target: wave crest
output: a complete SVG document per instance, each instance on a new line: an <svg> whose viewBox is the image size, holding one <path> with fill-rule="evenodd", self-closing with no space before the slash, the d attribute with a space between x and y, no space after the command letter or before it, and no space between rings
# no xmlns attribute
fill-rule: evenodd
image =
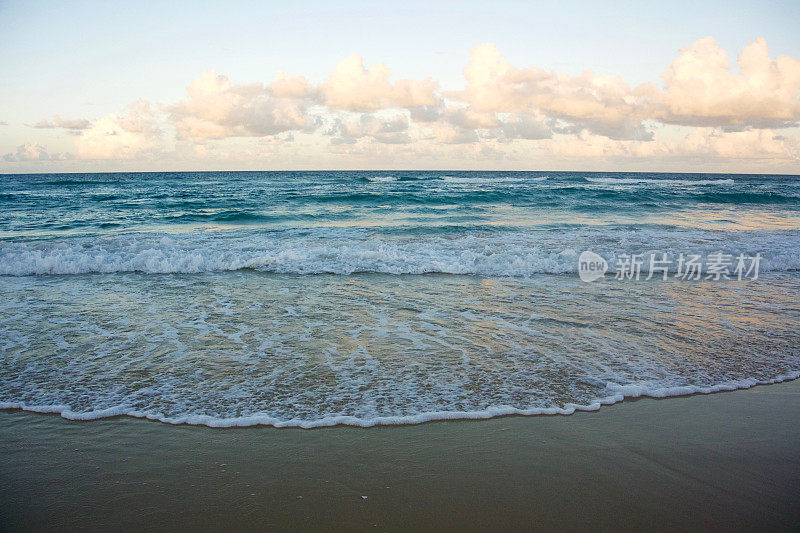
<svg viewBox="0 0 800 533"><path fill-rule="evenodd" d="M246 269L286 274L349 274L367 272L390 274L418 274L437 273L494 276L529 276L537 274L562 274L577 272L577 256L586 249L598 253L613 265L620 254L666 254L676 260L679 253L706 255L720 251L731 255L762 253L761 271L800 271L800 236L790 232L746 232L724 235L707 232L605 230L601 231L563 231L558 236L543 232L403 238L373 237L363 232L351 233L329 229L301 234L258 233L209 236L193 234L165 236L138 234L101 239L78 238L59 241L0 242L0 274L13 276L135 272L154 274L218 272Z"/></svg>

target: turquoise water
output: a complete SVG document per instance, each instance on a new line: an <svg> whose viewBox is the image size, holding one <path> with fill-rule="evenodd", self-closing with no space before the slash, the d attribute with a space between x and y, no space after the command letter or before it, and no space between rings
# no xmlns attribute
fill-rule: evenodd
<svg viewBox="0 0 800 533"><path fill-rule="evenodd" d="M169 173L0 175L0 404L85 419L124 414L161 420L222 426L264 424L310 427L340 423L366 425L513 414L567 413L643 394L658 396L736 388L797 377L800 364L800 178L789 176L616 173L356 172ZM591 284L577 278L578 254L594 250L612 265L625 254L761 255L759 279L690 281L680 279L618 280L611 274Z"/></svg>

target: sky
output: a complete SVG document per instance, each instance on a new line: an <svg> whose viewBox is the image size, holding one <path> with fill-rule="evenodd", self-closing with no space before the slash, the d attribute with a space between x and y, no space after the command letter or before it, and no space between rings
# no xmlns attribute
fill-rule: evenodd
<svg viewBox="0 0 800 533"><path fill-rule="evenodd" d="M800 173L800 2L738 1L714 2L509 2L166 2L57 2L0 0L0 173L192 170L398 169L567 170Z"/></svg>

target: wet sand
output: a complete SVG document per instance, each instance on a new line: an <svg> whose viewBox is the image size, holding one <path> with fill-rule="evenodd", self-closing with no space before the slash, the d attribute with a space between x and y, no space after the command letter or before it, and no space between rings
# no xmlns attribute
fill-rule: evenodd
<svg viewBox="0 0 800 533"><path fill-rule="evenodd" d="M170 425L122 417L88 422L67 421L57 416L11 411L0 412L0 530L99 529L175 530L290 529L406 530L411 529L587 529L594 530L751 529L796 530L800 525L800 380L741 391L660 400L643 399L570 416L510 417L481 421L458 421L366 429L343 427L308 430L263 427L228 429Z"/></svg>

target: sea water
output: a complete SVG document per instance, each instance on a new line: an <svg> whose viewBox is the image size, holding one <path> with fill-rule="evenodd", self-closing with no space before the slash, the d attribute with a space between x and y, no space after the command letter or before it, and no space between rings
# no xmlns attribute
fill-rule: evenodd
<svg viewBox="0 0 800 533"><path fill-rule="evenodd" d="M270 425L309 427L343 424L366 426L517 414L566 414L642 395L659 397L733 389L796 378L800 375L800 176L545 172L240 172L0 175L0 408L22 408L82 420L121 415L212 426ZM759 256L757 276L687 279L680 275L679 256ZM578 277L578 257L587 250L607 259L611 271L589 284ZM616 279L613 266L635 254L645 258L641 276ZM648 277L648 256L670 259L668 273Z"/></svg>

